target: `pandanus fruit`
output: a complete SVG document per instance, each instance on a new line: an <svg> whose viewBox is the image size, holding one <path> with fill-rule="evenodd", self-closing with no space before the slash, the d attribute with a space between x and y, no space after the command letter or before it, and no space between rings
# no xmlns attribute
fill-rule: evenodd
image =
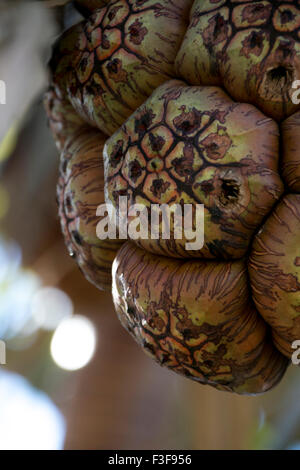
<svg viewBox="0 0 300 470"><path fill-rule="evenodd" d="M100 289L110 289L112 268L112 292L116 310L121 322L146 352L159 363L200 383L242 394L255 394L267 391L280 381L291 359L293 342L300 339L300 148L298 137L300 130L300 106L295 98L295 85L300 78L300 9L297 1L265 1L193 0L77 0L77 4L85 19L62 34L54 46L50 63L51 81L45 103L51 129L61 156L58 190L59 213L66 243L86 277ZM154 204L183 207L187 204L193 213L202 204L204 220L204 242L202 247L189 251L186 237L177 238L175 222L171 223L169 237L153 237L148 226L147 237L133 237L129 240L100 240L96 235L97 208L104 200L120 212L121 196L127 196L128 210L136 203L150 209ZM201 228L192 224L195 234Z"/></svg>

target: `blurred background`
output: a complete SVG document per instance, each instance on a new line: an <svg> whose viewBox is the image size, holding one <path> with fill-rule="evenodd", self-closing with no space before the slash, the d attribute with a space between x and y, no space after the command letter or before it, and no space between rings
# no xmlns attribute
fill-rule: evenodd
<svg viewBox="0 0 300 470"><path fill-rule="evenodd" d="M0 0L0 297L0 339L6 342L6 364L0 366L0 449L300 449L300 375L296 367L291 367L281 384L273 391L259 397L241 397L216 391L189 381L161 368L145 355L121 326L115 315L110 295L99 292L85 280L72 260L68 257L60 231L55 200L55 191L58 167L58 155L48 128L42 104L43 93L47 86L47 64L52 44L59 32L81 18L70 3L63 8L64 0L34 1Z"/></svg>

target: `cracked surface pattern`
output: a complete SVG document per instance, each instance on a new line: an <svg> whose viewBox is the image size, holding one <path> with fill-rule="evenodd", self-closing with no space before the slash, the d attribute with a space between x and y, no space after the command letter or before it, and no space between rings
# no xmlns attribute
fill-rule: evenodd
<svg viewBox="0 0 300 470"><path fill-rule="evenodd" d="M283 192L283 184L278 173L279 147L279 129L275 122L250 105L234 103L219 87L193 87L177 81L170 81L158 88L151 96L106 143L104 151L106 198L118 208L119 198L123 194L129 198L128 205L138 203L150 207L150 203L167 204L205 204L205 246L200 250L186 251L186 239L175 240L173 226L170 240L151 240L149 223L149 240L139 240L139 245L151 252L168 256L228 259L240 258L246 254L252 235Z"/></svg>
<svg viewBox="0 0 300 470"><path fill-rule="evenodd" d="M65 32L55 43L50 63L51 79L45 101L50 127L61 156L58 190L59 213L66 244L86 277L99 288L110 289L112 264L113 299L120 321L148 355L162 365L189 378L221 390L244 394L264 393L280 381L291 358L291 343L300 338L300 105L292 102L294 80L300 80L300 1L194 0L77 0L77 6L85 19ZM129 196L128 203L178 205L189 204L194 212L196 204L204 204L204 248L193 252L186 250L186 238L176 239L172 224L170 240L101 241L96 236L96 207L105 200L118 208L119 196Z"/></svg>
<svg viewBox="0 0 300 470"><path fill-rule="evenodd" d="M191 11L189 27L176 60L177 72L190 83L198 85L222 85L235 100L254 104L267 114L276 119L281 120L295 112L300 107L292 103L292 82L300 78L300 46L299 42L300 20L300 6L298 0L284 1L254 1L250 2L231 0L195 0Z"/></svg>

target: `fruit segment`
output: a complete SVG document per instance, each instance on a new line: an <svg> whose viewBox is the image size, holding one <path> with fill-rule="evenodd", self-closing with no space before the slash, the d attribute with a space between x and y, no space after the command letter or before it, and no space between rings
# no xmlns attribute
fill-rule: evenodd
<svg viewBox="0 0 300 470"><path fill-rule="evenodd" d="M97 207L104 202L104 191L103 166L99 158L104 144L104 137L98 130L84 129L77 136L67 143L61 157L60 174L57 189L57 195L61 225L67 247L70 255L75 258L86 278L98 288L102 290L111 290L111 268L112 262L122 242L115 240L100 240L96 234L96 226L99 219L96 215Z"/></svg>
<svg viewBox="0 0 300 470"><path fill-rule="evenodd" d="M189 8L191 1L182 0L174 2L170 0L150 1L139 1L119 0L108 4L106 8L98 9L83 22L66 31L57 43L50 63L54 81L70 101L80 116L110 136L156 88L175 74L174 62L187 26Z"/></svg>
<svg viewBox="0 0 300 470"><path fill-rule="evenodd" d="M219 87L193 87L179 81L170 81L158 88L151 96L106 143L104 151L106 199L118 209L120 196L126 193L129 205L141 203L150 209L151 204L185 205L189 203L194 211L197 204L204 204L204 221L205 243L202 249L186 250L187 238L175 239L173 218L170 239L164 241L161 235L158 240L151 239L150 228L148 240L137 240L139 246L153 253L177 257L193 257L225 259L237 259L245 255L249 247L251 237L282 194L283 184L278 173L279 149L279 132L277 124L251 105L234 103ZM195 216L192 222L196 230Z"/></svg>
<svg viewBox="0 0 300 470"><path fill-rule="evenodd" d="M275 385L283 375L288 362L276 349L272 344L269 330L251 302L247 279L246 266L244 262L230 262L178 261L152 255L128 242L120 250L113 264L113 297L117 313L123 325L150 356L162 365L201 383L211 385L219 389L244 394L254 394L264 392Z"/></svg>
<svg viewBox="0 0 300 470"><path fill-rule="evenodd" d="M283 122L281 127L282 137L283 158L282 161L282 174L285 182L291 191L300 193L300 138L299 140L300 132L300 112L297 112Z"/></svg>
<svg viewBox="0 0 300 470"><path fill-rule="evenodd" d="M292 0L288 2L255 1L247 2L205 0L195 0L191 11L189 27L176 59L176 70L179 75L190 83L196 85L223 85L234 101L252 103L267 115L279 121L289 116L300 109L300 105L293 103L292 98L294 91L292 87L293 82L300 79L300 46L299 42L300 10L298 0Z"/></svg>
<svg viewBox="0 0 300 470"><path fill-rule="evenodd" d="M250 257L249 270L254 301L258 310L267 323L273 327L275 344L287 357L291 358L292 352L292 342L300 339L300 246L299 242L300 226L300 195L290 194L285 196L267 220L255 238Z"/></svg>

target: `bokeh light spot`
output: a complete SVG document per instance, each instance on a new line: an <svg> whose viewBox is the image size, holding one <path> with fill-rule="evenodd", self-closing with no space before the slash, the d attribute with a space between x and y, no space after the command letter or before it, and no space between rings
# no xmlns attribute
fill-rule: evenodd
<svg viewBox="0 0 300 470"><path fill-rule="evenodd" d="M54 330L60 323L64 319L70 317L73 313L73 304L70 298L66 293L59 289L54 287L43 287L36 292L32 300L31 308L33 317L38 326L46 330Z"/></svg>
<svg viewBox="0 0 300 470"><path fill-rule="evenodd" d="M67 370L76 370L85 366L92 359L96 346L96 331L92 322L84 316L79 315L75 315L70 318L63 320L54 332L51 343L51 352L54 362L60 367Z"/></svg>

